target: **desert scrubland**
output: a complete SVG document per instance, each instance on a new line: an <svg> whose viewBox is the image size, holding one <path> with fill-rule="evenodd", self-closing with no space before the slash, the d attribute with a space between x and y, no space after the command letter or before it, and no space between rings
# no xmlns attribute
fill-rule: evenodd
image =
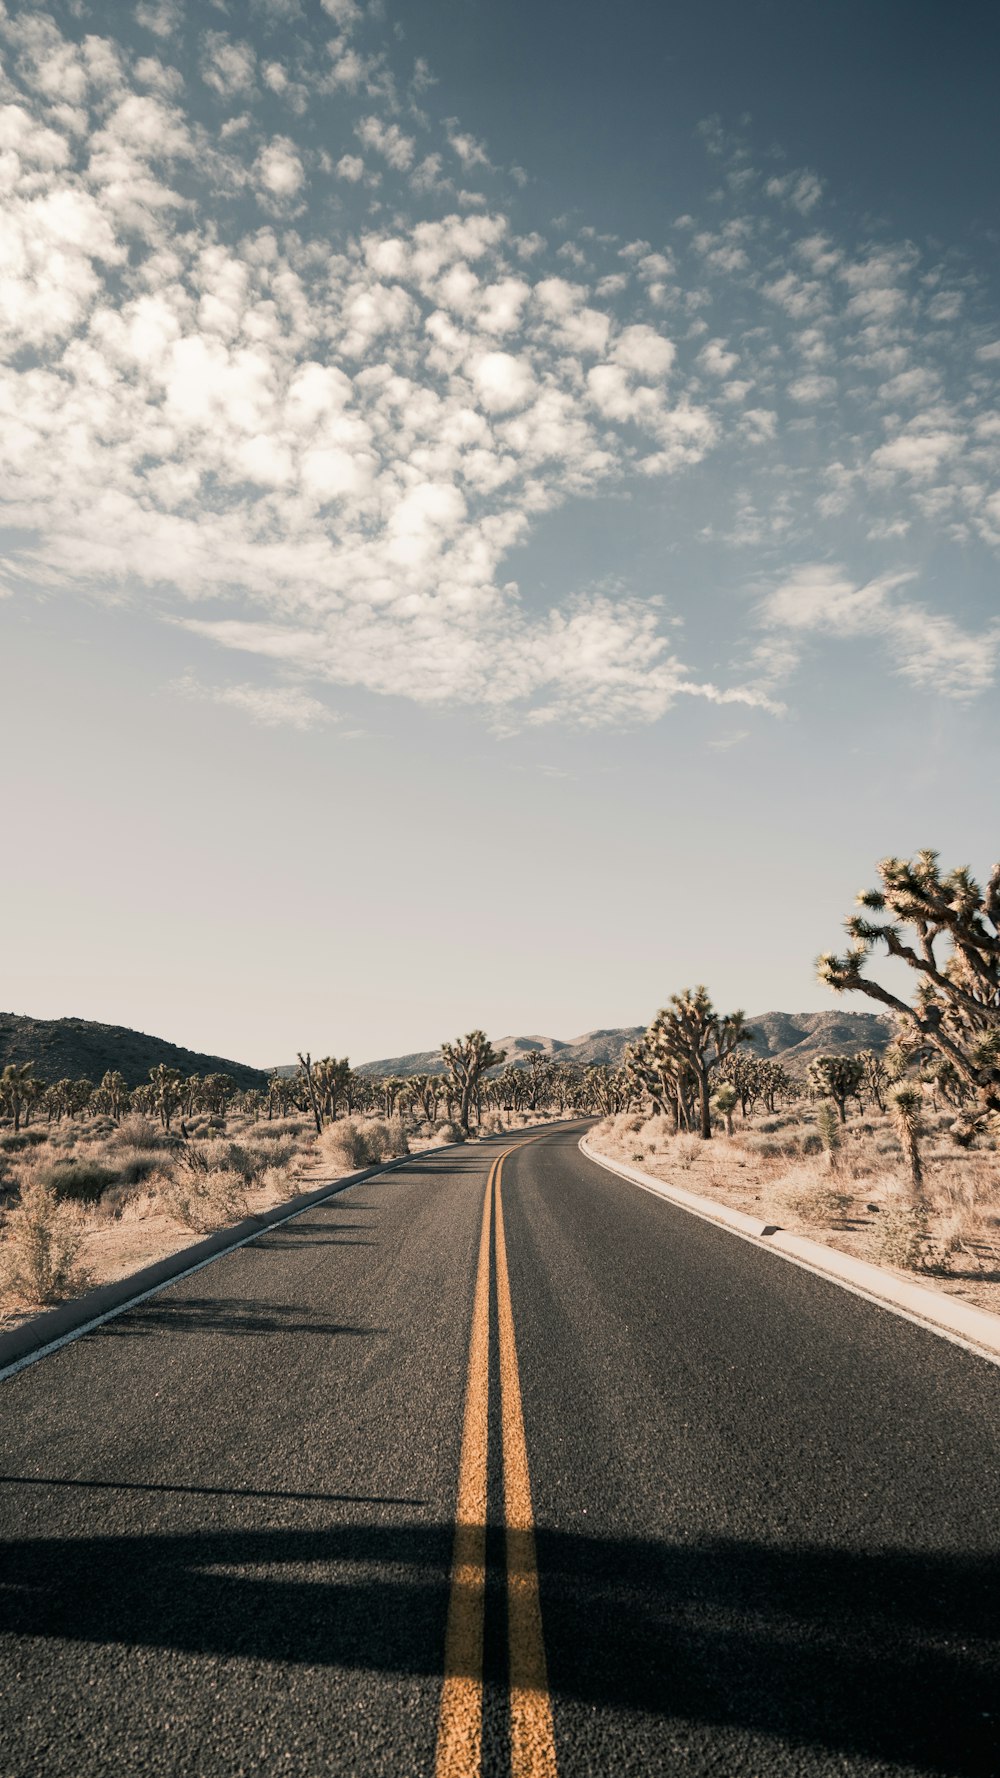
<svg viewBox="0 0 1000 1778"><path fill-rule="evenodd" d="M1000 1309L1000 865L982 889L964 868L943 873L929 850L911 860L883 859L877 888L864 891L847 923L849 949L818 958L818 974L837 994L860 993L891 1015L884 1044L848 1053L816 1054L799 1068L755 1052L755 1032L742 1012L719 1013L704 986L677 991L616 1065L574 1066L535 1052L511 1065L480 1029L441 1046L434 1070L405 1075L356 1072L345 1058L300 1056L296 1071L275 1072L262 1087L245 1087L221 1072L188 1076L160 1062L138 1086L111 1069L100 1080L43 1081L30 1063L8 1064L0 1078L0 1313L20 1316L161 1257L198 1235L266 1209L309 1188L424 1147L471 1140L563 1116L597 1117L592 1143L599 1151L885 1266L916 1273L985 1307ZM911 1001L886 987L870 965L881 952L904 963L917 979Z"/></svg>

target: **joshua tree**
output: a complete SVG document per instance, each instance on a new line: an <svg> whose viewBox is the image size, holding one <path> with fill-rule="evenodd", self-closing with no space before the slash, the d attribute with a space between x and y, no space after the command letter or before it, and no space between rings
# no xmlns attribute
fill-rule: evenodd
<svg viewBox="0 0 1000 1778"><path fill-rule="evenodd" d="M892 1077L889 1068L884 1058L871 1049L867 1049L857 1052L855 1059L863 1068L863 1084L872 1101L881 1113L886 1109L884 1095Z"/></svg>
<svg viewBox="0 0 1000 1778"><path fill-rule="evenodd" d="M22 1114L32 1103L36 1096L35 1088L38 1084L33 1077L33 1063L27 1062L20 1064L7 1064L0 1075L0 1104L6 1114L12 1118L14 1133L20 1132Z"/></svg>
<svg viewBox="0 0 1000 1778"><path fill-rule="evenodd" d="M149 1071L152 1091L152 1103L159 1116L165 1130L169 1130L172 1114L181 1103L184 1089L183 1078L178 1070L161 1063Z"/></svg>
<svg viewBox="0 0 1000 1778"><path fill-rule="evenodd" d="M814 1058L807 1067L807 1081L818 1095L832 1100L836 1106L841 1124L846 1124L846 1102L848 1098L857 1096L864 1079L864 1067L858 1058L839 1055L822 1055Z"/></svg>
<svg viewBox="0 0 1000 1778"><path fill-rule="evenodd" d="M104 1097L104 1102L110 1115L118 1121L123 1115L127 1106L128 1096L127 1084L122 1074L116 1070L105 1071L98 1090Z"/></svg>
<svg viewBox="0 0 1000 1778"><path fill-rule="evenodd" d="M727 1136L731 1138L734 1132L733 1125L733 1113L739 1100L739 1096L736 1088L728 1082L723 1082L715 1091L713 1102L716 1110L724 1117Z"/></svg>
<svg viewBox="0 0 1000 1778"><path fill-rule="evenodd" d="M817 1129L830 1169L836 1171L839 1165L841 1141L840 1122L833 1101L825 1098L819 1106L817 1114Z"/></svg>
<svg viewBox="0 0 1000 1778"><path fill-rule="evenodd" d="M416 1095L426 1121L433 1122L436 1117L440 1091L440 1081L438 1076L429 1073L411 1077L410 1084Z"/></svg>
<svg viewBox="0 0 1000 1778"><path fill-rule="evenodd" d="M506 1051L496 1052L483 1031L478 1028L452 1043L442 1043L441 1051L459 1106L459 1122L465 1135L469 1136L469 1114L481 1078L487 1070L504 1062Z"/></svg>
<svg viewBox="0 0 1000 1778"><path fill-rule="evenodd" d="M699 1135L706 1140L711 1138L710 1075L739 1045L753 1040L753 1033L746 1027L745 1013L738 1011L723 1017L716 1013L706 988L699 986L671 996L667 1007L659 1012L644 1039L651 1058L666 1078L682 1079L685 1070L693 1082L698 1104Z"/></svg>
<svg viewBox="0 0 1000 1778"><path fill-rule="evenodd" d="M317 1134L322 1132L323 1126L321 1106L310 1052L302 1053L298 1052L301 1076L313 1117Z"/></svg>
<svg viewBox="0 0 1000 1778"><path fill-rule="evenodd" d="M852 944L844 955L825 954L818 959L818 976L837 992L859 991L892 1010L913 1041L936 1050L954 1068L966 1105L954 1132L960 1140L967 1139L1000 1109L1000 863L995 866L984 892L965 866L943 875L935 851L923 850L911 860L890 857L879 862L880 887L860 893L857 899L864 912L850 917L845 925ZM880 946L913 969L919 979L914 1005L910 1005L863 971L868 957ZM889 916L881 921L868 918L871 913Z"/></svg>
<svg viewBox="0 0 1000 1778"><path fill-rule="evenodd" d="M910 1173L914 1197L920 1202L923 1195L923 1172L919 1144L922 1132L920 1118L922 1095L919 1086L912 1082L904 1082L893 1088L889 1099L890 1111Z"/></svg>

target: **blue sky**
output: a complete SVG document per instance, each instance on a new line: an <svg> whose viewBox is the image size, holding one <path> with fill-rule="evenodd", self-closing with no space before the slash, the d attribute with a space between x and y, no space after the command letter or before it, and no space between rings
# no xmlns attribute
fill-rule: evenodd
<svg viewBox="0 0 1000 1778"><path fill-rule="evenodd" d="M420 1047L468 1025L559 1033L648 1018L671 990L704 978L722 1006L805 1008L830 1003L811 972L878 856L929 844L982 872L992 861L1000 526L1000 328L995 200L997 17L985 7L744 5L583 7L277 0L189 9L174 0L140 0L134 7L5 13L0 126L3 518L0 681L13 773L6 1002L15 1010L109 1018L263 1064L304 1046L354 1057Z"/></svg>

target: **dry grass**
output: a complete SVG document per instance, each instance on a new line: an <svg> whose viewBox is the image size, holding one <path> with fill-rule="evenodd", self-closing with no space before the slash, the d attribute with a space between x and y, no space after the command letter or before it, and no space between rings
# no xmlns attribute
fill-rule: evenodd
<svg viewBox="0 0 1000 1778"><path fill-rule="evenodd" d="M921 1147L926 1178L922 1201L916 1203L897 1138L888 1117L871 1113L848 1120L832 1160L822 1149L814 1105L802 1101L777 1114L737 1127L731 1140L718 1131L707 1144L688 1135L673 1136L666 1119L623 1114L597 1124L590 1138L598 1150L676 1184L895 1270L918 1273L937 1287L1000 1313L1000 1157L993 1139L981 1139L967 1150L950 1143L946 1129L952 1114L926 1112Z"/></svg>
<svg viewBox="0 0 1000 1778"><path fill-rule="evenodd" d="M299 1166L312 1141L307 1119L256 1122L244 1116L199 1120L184 1139L133 1113L117 1124L103 1117L25 1131L26 1141L0 1132L0 1316L21 1316L71 1295L93 1283L108 1282L185 1245L193 1233L206 1233L280 1201L300 1190Z"/></svg>
<svg viewBox="0 0 1000 1778"><path fill-rule="evenodd" d="M308 1117L256 1121L243 1114L186 1119L185 1134L164 1131L156 1121L133 1112L117 1123L106 1117L71 1120L18 1133L0 1129L0 1318L21 1318L96 1283L114 1281L181 1248L193 1238L275 1205L302 1190L419 1149L460 1142L463 1134L452 1122L369 1117L341 1118L316 1139ZM480 1134L487 1136L549 1120L551 1113L504 1115L486 1113Z"/></svg>

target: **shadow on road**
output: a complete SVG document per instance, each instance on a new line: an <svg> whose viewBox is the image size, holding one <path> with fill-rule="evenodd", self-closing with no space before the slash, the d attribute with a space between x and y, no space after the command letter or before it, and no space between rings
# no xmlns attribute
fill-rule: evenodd
<svg viewBox="0 0 1000 1778"><path fill-rule="evenodd" d="M239 1298L182 1298L149 1299L146 1305L137 1307L100 1325L88 1337L98 1339L114 1339L138 1337L163 1331L173 1334L189 1331L207 1331L232 1335L269 1333L312 1334L327 1338L331 1336L369 1337L384 1332L381 1328L362 1327L312 1320L294 1305Z"/></svg>
<svg viewBox="0 0 1000 1778"><path fill-rule="evenodd" d="M789 1548L722 1540L687 1546L540 1532L538 1545L546 1642L553 1695L564 1700L779 1738L787 1744L953 1778L986 1778L1000 1768L995 1710L1000 1710L996 1678L1000 1631L1000 1561L976 1556ZM16 1635L414 1674L440 1674L452 1527L409 1523L171 1535L31 1538L0 1546L0 1629Z"/></svg>

